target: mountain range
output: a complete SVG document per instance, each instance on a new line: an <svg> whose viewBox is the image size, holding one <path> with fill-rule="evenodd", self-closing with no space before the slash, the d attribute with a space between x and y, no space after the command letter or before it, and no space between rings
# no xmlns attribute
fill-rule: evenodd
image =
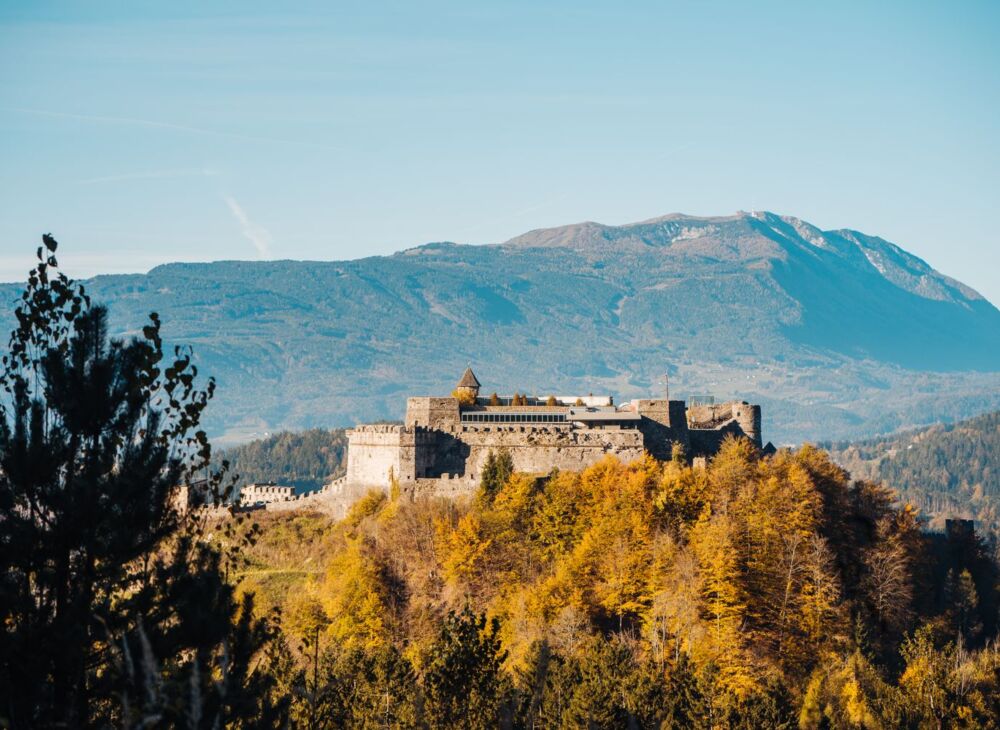
<svg viewBox="0 0 1000 730"><path fill-rule="evenodd" d="M953 420L1000 407L1000 311L974 290L938 272L895 244L852 230L823 231L797 218L758 211L721 217L666 216L620 227L588 223L532 231L498 245L427 244L386 256L347 261L234 261L164 264L144 274L97 276L87 282L88 291L110 307L112 327L120 334L137 333L149 311L159 312L168 341L192 344L202 372L215 374L220 388L207 425L223 442L238 442L274 430L351 425L362 420L401 418L407 394L448 393L465 367L471 363L486 391L538 394L614 393L619 399L663 393L668 381L672 398L699 395L751 400L763 404L765 437L778 443L860 437L943 420ZM13 303L21 288L0 284L0 296ZM0 315L2 326L12 322L10 305Z"/></svg>

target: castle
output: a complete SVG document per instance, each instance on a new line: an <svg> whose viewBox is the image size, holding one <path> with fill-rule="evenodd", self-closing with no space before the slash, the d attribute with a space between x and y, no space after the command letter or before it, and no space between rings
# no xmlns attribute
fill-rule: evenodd
<svg viewBox="0 0 1000 730"><path fill-rule="evenodd" d="M745 436L761 448L761 406L740 402L686 404L684 400L640 399L618 406L611 397L482 397L479 380L468 367L450 397L409 397L404 424L361 424L348 432L347 470L339 491L357 494L371 488L386 489L394 478L408 494L427 493L451 496L476 490L488 453L504 448L511 454L515 471L546 474L554 468L580 471L610 453L627 462L643 457L644 451L659 459L670 459L675 444L681 445L688 456L697 459L713 455L726 435Z"/></svg>

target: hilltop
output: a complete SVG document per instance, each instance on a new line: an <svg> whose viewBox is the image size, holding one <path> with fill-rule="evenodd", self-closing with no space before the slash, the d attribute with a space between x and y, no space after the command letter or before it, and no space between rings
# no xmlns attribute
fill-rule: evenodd
<svg viewBox="0 0 1000 730"><path fill-rule="evenodd" d="M499 727L509 712L512 727L770 727L995 727L997 720L997 604L996 567L981 544L963 529L927 534L909 506L894 507L887 488L855 481L813 446L760 459L747 441L730 440L706 469L642 458L627 465L610 456L581 472L561 471L542 477L515 473L502 483L454 501L421 495L413 500L375 490L357 502L341 523L307 511L259 514L260 534L246 554L248 565L235 576L241 591L255 592L261 612L280 607L281 627L291 647L320 646L323 659L309 681L324 687L334 724L363 727L423 711L441 727L457 727L473 711L486 718L467 727ZM444 666L456 699L442 707L439 676ZM313 673L312 654L297 666ZM283 667L288 684L305 684Z"/></svg>
<svg viewBox="0 0 1000 730"><path fill-rule="evenodd" d="M889 242L854 231L823 231L795 218L766 213L707 218L673 215L619 227L588 223L530 232L497 245L427 244L389 256L337 262L270 261L164 265L142 275L99 276L86 283L97 299L110 304L112 325L119 334L137 331L148 311L159 311L170 341L194 344L201 371L216 375L220 388L208 424L213 433L233 442L274 430L340 426L382 418L400 418L408 393L449 393L454 375L470 362L498 390L528 392L607 392L626 398L662 392L662 374L668 371L673 394L745 398L765 406L764 437L782 443L821 438L855 438L969 415L1000 406L1000 313L989 301ZM3 285L0 294L12 301L20 287Z"/></svg>

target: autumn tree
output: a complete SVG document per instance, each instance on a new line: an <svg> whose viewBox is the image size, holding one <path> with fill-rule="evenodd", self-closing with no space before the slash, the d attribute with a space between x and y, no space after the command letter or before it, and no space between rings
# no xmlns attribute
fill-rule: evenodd
<svg viewBox="0 0 1000 730"><path fill-rule="evenodd" d="M459 388L452 391L451 396L459 401L460 405L467 406L471 406L476 404L476 397L473 391L465 388Z"/></svg>
<svg viewBox="0 0 1000 730"><path fill-rule="evenodd" d="M897 630L904 627L912 612L913 591L911 557L902 538L895 532L893 518L884 518L877 526L878 541L865 556L866 575L863 584L875 615L886 629Z"/></svg>
<svg viewBox="0 0 1000 730"><path fill-rule="evenodd" d="M711 515L705 514L692 530L691 545L699 564L702 604L706 620L706 642L699 652L701 661L714 663L718 667L720 683L729 691L740 696L745 696L757 688L755 673L747 661L745 652L746 640L744 621L747 609L747 598L742 578L742 567L731 518L726 514Z"/></svg>
<svg viewBox="0 0 1000 730"><path fill-rule="evenodd" d="M530 530L537 540L546 557L552 561L568 553L582 533L583 525L580 516L585 507L589 496L582 486L579 474L555 471L545 480L535 508L532 513Z"/></svg>

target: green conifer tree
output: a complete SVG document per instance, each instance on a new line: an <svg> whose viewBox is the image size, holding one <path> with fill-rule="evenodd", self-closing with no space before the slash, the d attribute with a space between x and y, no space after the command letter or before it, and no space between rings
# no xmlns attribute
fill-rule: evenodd
<svg viewBox="0 0 1000 730"><path fill-rule="evenodd" d="M270 677L254 670L258 655L271 639L269 624L255 618L251 595L239 602L223 574L235 555L219 553L200 533L201 522L177 509L172 497L178 484L191 482L208 464L212 450L199 422L215 388L198 389L190 352L179 348L165 361L156 313L137 339L109 339L106 309L92 304L83 287L57 271L55 240L46 235L16 312L17 325L0 366L0 382L7 401L0 404L0 598L4 622L0 631L0 725L9 727L194 726L280 722L281 709L268 706ZM222 477L218 474L207 486L217 499L223 497Z"/></svg>
<svg viewBox="0 0 1000 730"><path fill-rule="evenodd" d="M507 655L502 651L498 634L500 625L496 619L488 622L485 616L474 614L467 605L461 612L450 612L443 622L437 638L429 652L429 659L423 677L426 717L431 727L480 729L499 726L500 711L506 700L507 686L501 667Z"/></svg>
<svg viewBox="0 0 1000 730"><path fill-rule="evenodd" d="M481 473L480 492L482 498L489 504L506 484L513 473L513 460L509 450L502 448L497 451L489 450Z"/></svg>

